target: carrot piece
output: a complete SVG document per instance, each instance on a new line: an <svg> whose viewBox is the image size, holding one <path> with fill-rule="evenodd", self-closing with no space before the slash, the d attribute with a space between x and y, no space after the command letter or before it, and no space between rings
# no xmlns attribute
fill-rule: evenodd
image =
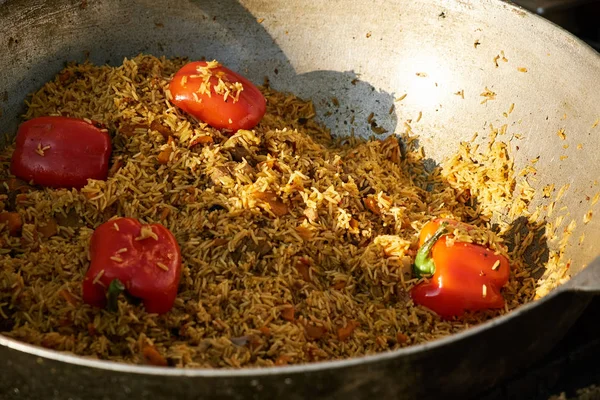
<svg viewBox="0 0 600 400"><path fill-rule="evenodd" d="M345 282L347 281L338 281L334 283L332 287L333 288L337 290L341 290L345 288L347 283Z"/></svg>
<svg viewBox="0 0 600 400"><path fill-rule="evenodd" d="M55 219L53 218L49 218L45 223L45 225L39 225L37 226L37 230L43 237L48 238L53 236L57 234L58 230L58 225Z"/></svg>
<svg viewBox="0 0 600 400"><path fill-rule="evenodd" d="M327 331L325 327L319 326L306 325L305 327L305 331L307 335L310 339L314 339L316 340L320 339Z"/></svg>
<svg viewBox="0 0 600 400"><path fill-rule="evenodd" d="M59 295L68 303L73 306L77 306L78 305L78 301L77 300L68 290L64 289L63 289L59 291Z"/></svg>
<svg viewBox="0 0 600 400"><path fill-rule="evenodd" d="M285 308L281 311L281 315L283 319L287 321L292 322L295 320L295 308L292 306L290 306Z"/></svg>
<svg viewBox="0 0 600 400"><path fill-rule="evenodd" d="M192 141L189 146L190 147L197 145L205 145L212 144L214 141L212 137L207 135L203 136L200 136L196 138L193 140Z"/></svg>
<svg viewBox="0 0 600 400"><path fill-rule="evenodd" d="M259 330L262 334L266 336L270 336L271 334L270 328L267 327L267 326L263 326L259 328Z"/></svg>
<svg viewBox="0 0 600 400"><path fill-rule="evenodd" d="M171 137L172 133L171 129L168 128L163 125L159 122L155 120L150 124L150 129L153 130L157 131L162 135L164 139L167 139Z"/></svg>
<svg viewBox="0 0 600 400"><path fill-rule="evenodd" d="M7 182L9 189L13 191L19 189L24 186L28 186L25 182L19 179L15 178L9 178Z"/></svg>
<svg viewBox="0 0 600 400"><path fill-rule="evenodd" d="M113 177L120 169L123 165L124 164L122 160L118 159L120 160L115 161L115 162L110 168L108 172L108 176L111 177Z"/></svg>
<svg viewBox="0 0 600 400"><path fill-rule="evenodd" d="M345 326L338 329L337 332L338 337L340 341L344 341L348 339L352 334L355 329L355 328L359 326L359 322L351 320L353 321L348 321L348 322Z"/></svg>
<svg viewBox="0 0 600 400"><path fill-rule="evenodd" d="M17 204L23 204L27 202L28 200L28 194L26 193L20 193L16 195L15 199Z"/></svg>
<svg viewBox="0 0 600 400"><path fill-rule="evenodd" d="M400 344L404 344L408 342L409 337L406 335L400 332L398 332L396 336L397 343Z"/></svg>
<svg viewBox="0 0 600 400"><path fill-rule="evenodd" d="M377 215L381 215L381 210L375 198L371 197L368 197L364 199L364 203L367 209L368 209Z"/></svg>
<svg viewBox="0 0 600 400"><path fill-rule="evenodd" d="M158 366L167 366L168 364L166 359L159 352L153 345L147 344L142 349L142 354L146 362L151 365Z"/></svg>
<svg viewBox="0 0 600 400"><path fill-rule="evenodd" d="M295 228L299 236L305 241L307 241L311 239L313 235L312 231L308 228L303 226L299 226Z"/></svg>
<svg viewBox="0 0 600 400"><path fill-rule="evenodd" d="M311 282L310 269L310 261L303 258L301 258L297 263L295 267L298 272L302 277L304 281L309 282Z"/></svg>
<svg viewBox="0 0 600 400"><path fill-rule="evenodd" d="M276 163L274 159L268 159L270 160L263 161L258 164L257 166L260 170L262 167L262 166L266 166L271 169L272 169L275 167Z"/></svg>
<svg viewBox="0 0 600 400"><path fill-rule="evenodd" d="M164 165L168 163L170 159L171 153L172 155L173 150L171 146L173 139L170 135L169 137L168 142L168 147L161 151L157 157L157 159L159 163Z"/></svg>
<svg viewBox="0 0 600 400"><path fill-rule="evenodd" d="M90 336L95 336L97 335L97 331L93 323L90 322L89 324L88 322L87 329Z"/></svg>
<svg viewBox="0 0 600 400"><path fill-rule="evenodd" d="M217 238L212 241L212 245L218 247L225 245L230 242L228 241L230 240L223 238Z"/></svg>
<svg viewBox="0 0 600 400"><path fill-rule="evenodd" d="M90 200L97 196L100 193L98 192L83 192L83 194L87 200Z"/></svg>
<svg viewBox="0 0 600 400"><path fill-rule="evenodd" d="M71 77L71 72L69 71L64 71L58 74L58 78L61 84L65 84Z"/></svg>
<svg viewBox="0 0 600 400"><path fill-rule="evenodd" d="M161 212L160 219L164 221L170 215L171 209L167 207L164 207Z"/></svg>
<svg viewBox="0 0 600 400"><path fill-rule="evenodd" d="M282 202L276 194L272 192L256 192L252 195L257 199L262 201L268 204L272 213L279 217L283 216L289 213L289 209L286 204Z"/></svg>
<svg viewBox="0 0 600 400"><path fill-rule="evenodd" d="M14 212L0 212L0 223L4 224L8 229L11 236L18 236L21 230L23 223L21 217L18 213Z"/></svg>
<svg viewBox="0 0 600 400"><path fill-rule="evenodd" d="M275 361L275 365L279 366L283 365L287 365L291 360L289 356L284 355L280 355Z"/></svg>
<svg viewBox="0 0 600 400"><path fill-rule="evenodd" d="M130 137L135 135L135 130L139 128L148 128L148 126L143 124L124 124L120 126L118 130L120 134Z"/></svg>

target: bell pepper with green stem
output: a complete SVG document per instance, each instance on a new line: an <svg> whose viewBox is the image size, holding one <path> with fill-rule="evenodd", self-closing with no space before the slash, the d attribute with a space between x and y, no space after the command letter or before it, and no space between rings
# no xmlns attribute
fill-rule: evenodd
<svg viewBox="0 0 600 400"><path fill-rule="evenodd" d="M466 242L455 242L451 244L447 242L446 238L450 233L449 226L461 225L468 230L474 227L453 220L445 219L435 219L425 225L421 231L419 241L420 247L415 258L414 271L417 277L429 277L430 279L419 284L412 289L411 296L415 303L429 308L445 319L461 315L466 311L504 308L505 301L501 293L501 288L508 282L510 271L509 261L506 257L485 246Z"/></svg>

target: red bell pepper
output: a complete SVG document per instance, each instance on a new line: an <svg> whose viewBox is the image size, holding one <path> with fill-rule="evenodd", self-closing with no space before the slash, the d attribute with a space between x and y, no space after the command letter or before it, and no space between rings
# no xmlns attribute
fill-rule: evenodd
<svg viewBox="0 0 600 400"><path fill-rule="evenodd" d="M461 315L467 310L474 311L486 309L495 309L504 307L505 301L501 293L501 288L509 281L510 267L508 259L485 246L464 242L454 242L452 246L447 244L446 236L450 234L447 228L451 226L461 225L468 230L474 227L456 221L445 219L436 219L426 224L421 231L419 242L421 246L416 256L414 269L417 276L429 276L429 280L419 284L412 289L411 296L414 302L427 307L442 317L447 318Z"/></svg>
<svg viewBox="0 0 600 400"><path fill-rule="evenodd" d="M20 125L16 138L16 147L11 160L11 172L16 176L26 181L32 181L36 184L50 187L81 188L87 184L88 179L106 180L111 152L111 141L108 132L84 120L57 116L46 116L37 118L27 121Z"/></svg>
<svg viewBox="0 0 600 400"><path fill-rule="evenodd" d="M169 89L172 96L172 103L184 111L218 129L225 129L231 131L236 131L240 129L251 129L259 123L266 111L266 99L255 85L243 76L223 66L215 61L199 61L186 64L175 74L170 84Z"/></svg>
<svg viewBox="0 0 600 400"><path fill-rule="evenodd" d="M176 297L181 274L181 255L179 246L173 234L165 227L159 224L144 225L134 218L118 218L107 222L99 226L92 235L90 247L91 263L83 282L83 299L85 303L99 307L104 307L108 305L109 309L116 309L118 295L124 291L132 297L141 299L148 312L161 314L170 311Z"/></svg>

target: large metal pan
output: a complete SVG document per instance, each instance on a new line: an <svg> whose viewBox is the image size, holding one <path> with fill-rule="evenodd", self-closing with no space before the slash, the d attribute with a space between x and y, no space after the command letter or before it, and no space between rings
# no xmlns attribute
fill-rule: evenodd
<svg viewBox="0 0 600 400"><path fill-rule="evenodd" d="M486 133L489 123L498 126L507 123L511 132L523 134L522 139L512 138L520 150L514 154L517 167L539 156L537 179L532 185L539 188L548 183L572 185L557 208L579 223L567 253L575 278L546 297L508 315L442 340L383 354L341 361L267 369L229 370L181 370L126 365L90 360L29 346L0 336L0 397L7 399L97 399L278 398L294 399L307 398L349 399L382 396L386 398L466 398L521 370L547 352L564 334L600 288L599 263L591 261L599 252L600 223L594 219L586 226L582 222L600 175L600 127L591 127L600 115L600 56L574 37L547 22L512 5L492 0L419 0L331 1L203 0L190 1L47 0L0 0L0 132L14 133L25 96L51 78L67 60L83 60L87 55L95 63L118 63L143 51L156 55L216 58L259 83L268 75L274 87L314 99L321 119L339 134L348 134L351 109L357 113L355 132L368 135L367 115L373 111L379 124L390 131L402 131L404 122L422 113L422 119L412 125L431 159L439 161L475 132ZM482 104L480 95L487 88L497 93L495 100ZM408 93L392 115L387 114L396 97ZM556 136L558 128L566 129L568 150ZM343 106L332 110L326 103L335 95ZM494 58L503 51L508 61L495 65ZM583 232L588 239L580 246L576 239ZM514 102L514 111L507 117L502 116ZM454 94L464 89L464 99Z"/></svg>

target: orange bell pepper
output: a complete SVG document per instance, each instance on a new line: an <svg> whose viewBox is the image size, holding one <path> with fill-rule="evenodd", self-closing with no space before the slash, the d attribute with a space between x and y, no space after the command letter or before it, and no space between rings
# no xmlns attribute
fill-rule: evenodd
<svg viewBox="0 0 600 400"><path fill-rule="evenodd" d="M447 227L460 225L470 230L472 226L448 219L436 219L426 224L421 231L419 239L420 248L415 259L414 272L418 277L427 276L431 278L419 284L412 289L411 296L414 302L432 310L444 318L460 316L467 310L472 311L503 308L505 301L501 293L501 288L508 282L510 271L510 266L507 258L484 246L465 242L455 242L449 246L446 239L450 233Z"/></svg>

